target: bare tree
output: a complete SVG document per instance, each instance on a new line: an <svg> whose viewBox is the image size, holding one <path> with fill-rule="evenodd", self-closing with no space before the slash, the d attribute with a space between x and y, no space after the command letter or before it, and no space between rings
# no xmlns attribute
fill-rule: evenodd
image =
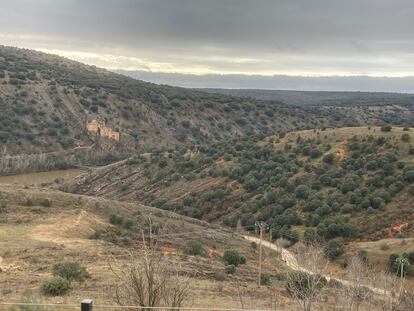
<svg viewBox="0 0 414 311"><path fill-rule="evenodd" d="M247 289L241 287L240 283L238 279L236 279L237 291L238 296L241 308L241 309L245 309L244 298L245 297L247 293Z"/></svg>
<svg viewBox="0 0 414 311"><path fill-rule="evenodd" d="M344 310L349 311L359 311L361 306L365 303L369 303L373 297L373 293L370 287L370 280L368 268L367 264L358 256L354 256L350 261L347 267L347 279L345 284L341 284L339 292L343 299Z"/></svg>
<svg viewBox="0 0 414 311"><path fill-rule="evenodd" d="M322 249L311 245L306 245L296 254L298 266L301 267L298 271L287 273L286 286L289 293L301 306L303 311L311 311L314 303L318 301L322 294L327 283L327 279L323 276L327 266L327 262L324 256Z"/></svg>
<svg viewBox="0 0 414 311"><path fill-rule="evenodd" d="M190 280L188 276L180 276L175 264L174 264L164 255L160 253L151 235L148 242L143 236L142 248L137 252L129 252L129 259L123 266L116 268L111 267L116 277L115 292L115 300L119 305L124 306L161 307L170 307L179 310L187 301L189 297Z"/></svg>

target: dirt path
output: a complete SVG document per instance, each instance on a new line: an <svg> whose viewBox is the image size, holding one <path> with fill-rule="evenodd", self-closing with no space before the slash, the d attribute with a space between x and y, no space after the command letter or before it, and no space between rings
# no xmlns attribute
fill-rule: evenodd
<svg viewBox="0 0 414 311"><path fill-rule="evenodd" d="M285 262L287 266L296 271L300 271L308 273L313 274L312 272L300 266L294 254L287 250L267 241L262 240L262 244L263 246L279 252L283 261ZM383 289L370 286L365 286L370 289L374 294L382 295L391 296L391 293ZM327 275L322 275L329 281L334 280L346 286L353 285L352 282L345 280L331 277ZM255 237L249 236L243 236L246 240L254 242L258 244L260 243L260 239Z"/></svg>
<svg viewBox="0 0 414 311"><path fill-rule="evenodd" d="M46 222L33 227L30 233L30 238L40 241L47 242L51 242L77 248L81 245L89 246L96 243L87 238L95 232L91 228L95 225L99 225L104 223L99 218L83 210L79 211L74 211L69 214L62 214L55 217Z"/></svg>

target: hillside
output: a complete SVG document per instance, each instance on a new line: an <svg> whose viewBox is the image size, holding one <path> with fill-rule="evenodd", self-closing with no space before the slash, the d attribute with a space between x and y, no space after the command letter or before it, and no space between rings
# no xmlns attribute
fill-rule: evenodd
<svg viewBox="0 0 414 311"><path fill-rule="evenodd" d="M250 138L213 145L208 148L195 150L178 150L172 153L149 154L138 156L109 167L96 170L72 184L61 186L64 190L127 201L144 201L148 204L194 217L221 223L233 227L240 225L251 231L256 220L266 221L272 228L273 238L286 237L292 240L316 235L325 240L342 237L348 240L378 240L383 238L394 237L396 233L409 237L414 233L414 220L412 210L414 203L414 153L412 132L395 127L389 132L384 132L379 128L339 128L322 131L312 130L289 133L282 137ZM393 227L406 223L400 231L391 231Z"/></svg>
<svg viewBox="0 0 414 311"><path fill-rule="evenodd" d="M312 257L321 259L319 251L313 252L302 244L298 248L303 254L296 255L269 242L264 242L262 254L263 285L257 287L257 280L259 251L254 234L244 238L245 231L234 232L208 223L151 207L133 203L127 203L64 193L34 186L20 187L16 185L0 184L0 274L1 294L0 305L10 311L20 307L9 305L15 302L47 305L56 304L64 309L77 308L79 302L86 297L92 298L97 309L113 304L118 309L114 290L119 282L117 275L128 275L128 267L133 263L138 265L145 252L142 237L148 243L155 243L153 257L168 265L163 267L165 273L173 273L176 282L186 282L188 296L184 306L206 308L222 308L259 310L295 310L300 300L294 298L285 287L291 271L298 266L315 269L314 263L310 264L305 255L309 250ZM63 295L53 295L42 292L43 285L56 273L55 267L65 263L78 263L83 270L83 280L72 280L70 290ZM345 302L349 299L347 288L337 284L354 284L351 278L346 277L342 280L323 282L323 288L315 301L315 308L322 311L332 310L338 299ZM384 285L373 279L360 278L357 286L366 286L376 293L363 301L361 310L376 310L381 305L388 305L393 302L383 295ZM235 251L244 257L244 263L239 264L234 272L226 272L223 256L227 250ZM323 270L325 260L321 260L322 267L312 271L322 271L328 275L328 270ZM192 245L201 245L201 253L197 247ZM330 271L328 278L333 278ZM153 239L149 239L151 231Z"/></svg>
<svg viewBox="0 0 414 311"><path fill-rule="evenodd" d="M204 88L199 90L206 92L241 97L247 97L265 100L272 100L281 101L289 105L299 105L297 106L308 105L312 106L321 105L352 106L381 106L396 105L411 106L414 102L414 94L377 92L346 92L340 91L336 92L328 91L300 91L257 89L226 89Z"/></svg>
<svg viewBox="0 0 414 311"><path fill-rule="evenodd" d="M210 94L198 91L148 83L56 56L33 51L0 46L0 140L3 154L36 153L66 150L81 146L85 147L90 146L106 151L115 150L119 152L168 148L185 144L190 145L232 137L255 133L267 133L296 128L315 127L328 125L330 120L313 115L306 114L299 108L291 108L280 102L268 102L221 95ZM120 134L120 140L97 141L94 133L86 130L86 123L94 119L102 123L101 135L111 131Z"/></svg>
<svg viewBox="0 0 414 311"><path fill-rule="evenodd" d="M236 96L243 98L252 98L260 100L273 101L280 101L293 106L300 107L310 113L314 113L320 116L333 115L336 119L351 120L353 117L360 116L359 121L361 125L365 124L370 125L387 123L402 126L414 126L414 94L373 92L340 92L318 91L299 91L277 90L245 89L198 89L209 93ZM357 124L348 123L348 126L354 126Z"/></svg>
<svg viewBox="0 0 414 311"><path fill-rule="evenodd" d="M257 279L257 250L251 247L251 243L230 231L207 223L138 204L129 204L97 198L67 194L35 187L22 187L2 184L0 188L0 278L2 301L19 301L67 303L77 302L86 297L93 297L96 304L114 304L114 294L111 290L115 276L111 269L118 266L123 267L128 261L130 251L139 250L142 244L142 231L148 239L150 224L157 243L157 250L176 264L180 274L191 276L191 299L195 299L200 306L232 307L239 305L238 290L245 292L244 303L251 308L255 306L268 307L269 301L264 298L268 293L267 288L257 289L255 284ZM41 294L40 288L43 281L50 278L53 265L64 260L76 261L86 267L91 277L76 285L68 294L62 297L53 297ZM246 264L239 266L233 275L224 275L223 252L228 249L237 250L247 258ZM286 270L282 262L265 249L264 254L264 271L272 274ZM188 241L200 241L206 253L201 256L186 255L185 250ZM284 287L280 284L282 298L289 303L286 293L282 293Z"/></svg>
<svg viewBox="0 0 414 311"><path fill-rule="evenodd" d="M293 107L276 100L266 101L154 84L141 81L56 56L29 50L0 46L0 172L4 174L69 167L78 164L89 166L107 164L135 153L173 149L178 146L190 146L208 144L233 138L262 134L266 135L300 129L321 128L332 126L382 125L387 122L409 127L413 119L412 106L372 107L364 108L328 106L321 108Z"/></svg>

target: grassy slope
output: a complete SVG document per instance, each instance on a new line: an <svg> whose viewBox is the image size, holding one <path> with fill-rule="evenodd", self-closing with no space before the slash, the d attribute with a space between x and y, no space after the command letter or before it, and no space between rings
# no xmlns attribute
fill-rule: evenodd
<svg viewBox="0 0 414 311"><path fill-rule="evenodd" d="M22 188L15 186L1 185L0 190L2 206L0 210L1 215L0 236L0 279L2 299L6 301L20 301L25 297L44 302L64 302L73 303L79 301L86 296L94 298L96 304L112 303L109 286L113 280L113 275L109 268L116 261L121 264L127 256L127 249L135 248L140 242L140 229L149 228L145 220L150 216L154 224L164 226L158 235L159 250L164 253L184 271L194 272L191 282L192 299L200 306L233 307L239 305L237 287L241 286L245 293L244 302L250 307L268 307L267 290L255 288L257 268L257 252L251 248L249 243L231 232L203 222L145 206L69 194L33 187ZM76 284L69 294L62 298L47 297L40 295L39 288L43 280L50 277L52 264L62 260L76 260L86 266L91 275L90 279L81 284ZM228 276L225 281L215 281L215 275L222 274L224 267L221 259L224 249L239 249L247 258L247 264L238 268L235 276ZM186 240L201 240L210 257L195 257L183 255L183 250ZM273 274L284 269L283 265L272 253L265 251L264 270ZM134 220L133 228L127 230L121 226L111 225L108 221L112 213ZM101 232L102 239L90 239L97 231ZM112 243L104 237L106 232L112 232ZM126 235L130 240L129 244L124 244ZM286 295L283 291L279 293L287 301ZM240 285L235 284L236 279Z"/></svg>

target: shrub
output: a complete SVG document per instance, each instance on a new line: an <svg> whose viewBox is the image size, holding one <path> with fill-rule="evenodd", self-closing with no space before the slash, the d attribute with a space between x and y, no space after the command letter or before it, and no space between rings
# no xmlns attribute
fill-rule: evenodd
<svg viewBox="0 0 414 311"><path fill-rule="evenodd" d="M389 190L392 195L394 195L401 191L403 188L404 190L404 184L402 182L398 181L397 181L393 183L389 186Z"/></svg>
<svg viewBox="0 0 414 311"><path fill-rule="evenodd" d="M404 180L410 182L414 182L414 170L406 170L408 171L404 172Z"/></svg>
<svg viewBox="0 0 414 311"><path fill-rule="evenodd" d="M225 268L225 273L228 274L234 274L236 270L236 266L232 264L228 265L226 265Z"/></svg>
<svg viewBox="0 0 414 311"><path fill-rule="evenodd" d="M251 248L255 250L256 250L258 246L257 247L257 243L253 241L252 243L251 241Z"/></svg>
<svg viewBox="0 0 414 311"><path fill-rule="evenodd" d="M266 286L271 284L271 279L269 274L267 273L262 273L260 279L260 284Z"/></svg>
<svg viewBox="0 0 414 311"><path fill-rule="evenodd" d="M304 205L304 210L307 211L311 212L316 210L321 207L322 207L322 201L318 199L313 199L306 203L305 207Z"/></svg>
<svg viewBox="0 0 414 311"><path fill-rule="evenodd" d="M378 197L374 197L376 198L373 198L371 202L371 206L375 209L377 209L385 205L385 204L382 198Z"/></svg>
<svg viewBox="0 0 414 311"><path fill-rule="evenodd" d="M111 214L109 220L110 224L117 225L121 225L123 222L123 217L121 216L119 216L115 214Z"/></svg>
<svg viewBox="0 0 414 311"><path fill-rule="evenodd" d="M311 299L315 297L320 290L327 284L327 280L325 278L318 275L312 275L305 272L292 272L287 275L286 289L291 296L295 297L301 300Z"/></svg>
<svg viewBox="0 0 414 311"><path fill-rule="evenodd" d="M214 274L213 278L217 281L225 281L226 277L227 276L223 273L216 273L218 274Z"/></svg>
<svg viewBox="0 0 414 311"><path fill-rule="evenodd" d="M393 128L389 125L385 125L381 127L381 131L384 132L390 132L392 129Z"/></svg>
<svg viewBox="0 0 414 311"><path fill-rule="evenodd" d="M335 158L333 154L329 153L331 154L328 154L323 157L323 161L328 164L332 164L333 163Z"/></svg>
<svg viewBox="0 0 414 311"><path fill-rule="evenodd" d="M384 243L381 243L380 248L381 250L385 251L390 249L389 243L388 245L386 242L382 242Z"/></svg>
<svg viewBox="0 0 414 311"><path fill-rule="evenodd" d="M310 152L310 157L313 159L315 159L321 156L322 152L317 149L312 149Z"/></svg>
<svg viewBox="0 0 414 311"><path fill-rule="evenodd" d="M405 142L411 141L410 140L410 135L406 133L405 133L401 136L401 140Z"/></svg>
<svg viewBox="0 0 414 311"><path fill-rule="evenodd" d="M410 264L414 264L414 251L412 251L408 253L407 257L409 261Z"/></svg>
<svg viewBox="0 0 414 311"><path fill-rule="evenodd" d="M184 253L188 255L195 256L204 256L206 253L205 249L204 249L202 244L200 241L192 240L193 241L188 241L185 246Z"/></svg>
<svg viewBox="0 0 414 311"><path fill-rule="evenodd" d="M3 210L7 208L7 202L5 201L0 200L0 210Z"/></svg>
<svg viewBox="0 0 414 311"><path fill-rule="evenodd" d="M366 264L367 264L369 260L367 251L363 250L359 250L357 253L357 256L361 261L362 262Z"/></svg>
<svg viewBox="0 0 414 311"><path fill-rule="evenodd" d="M70 287L70 281L64 278L57 276L49 280L45 280L42 285L42 292L47 295L58 296L63 295L69 291Z"/></svg>
<svg viewBox="0 0 414 311"><path fill-rule="evenodd" d="M186 197L185 197L183 201L184 206L194 206L196 205L198 200L197 197L191 195Z"/></svg>
<svg viewBox="0 0 414 311"><path fill-rule="evenodd" d="M233 250L227 250L224 252L223 259L226 265L233 265L237 267L238 265L247 263L246 262L246 258L242 255L240 255L237 251Z"/></svg>
<svg viewBox="0 0 414 311"><path fill-rule="evenodd" d="M183 120L181 123L184 128L189 128L191 125L190 121L186 120Z"/></svg>
<svg viewBox="0 0 414 311"><path fill-rule="evenodd" d="M41 206L46 207L50 207L51 205L51 201L48 199L42 199L39 203Z"/></svg>
<svg viewBox="0 0 414 311"><path fill-rule="evenodd" d="M359 185L352 180L348 179L349 180L345 180L343 184L342 184L340 188L343 194L345 194L351 191L354 191L358 186Z"/></svg>
<svg viewBox="0 0 414 311"><path fill-rule="evenodd" d="M131 219L126 219L123 224L123 227L126 229L131 229L133 227L134 223L135 222Z"/></svg>
<svg viewBox="0 0 414 311"><path fill-rule="evenodd" d="M409 259L405 258L406 257L394 253L389 256L389 265L391 272L392 272L399 276L403 275L404 276L409 272L410 268L410 266Z"/></svg>
<svg viewBox="0 0 414 311"><path fill-rule="evenodd" d="M344 250L344 242L342 238L337 238L329 241L327 245L325 246L324 251L325 255L330 261L334 261L337 257L343 254Z"/></svg>
<svg viewBox="0 0 414 311"><path fill-rule="evenodd" d="M305 230L304 235L304 240L306 244L315 245L320 244L321 240L315 229L311 228L309 228Z"/></svg>
<svg viewBox="0 0 414 311"><path fill-rule="evenodd" d="M163 158L160 158L158 162L158 166L161 168L163 168L167 166L168 165L167 161Z"/></svg>
<svg viewBox="0 0 414 311"><path fill-rule="evenodd" d="M69 281L83 281L84 279L89 277L89 273L87 272L86 268L81 266L78 262L65 261L55 264L53 267L53 275L56 277L60 277L68 280Z"/></svg>
<svg viewBox="0 0 414 311"><path fill-rule="evenodd" d="M332 219L325 219L318 225L317 230L318 234L321 236L325 237L326 239L330 239L338 237L350 237L355 233L355 229L353 225L349 223L347 223L341 218L334 218Z"/></svg>
<svg viewBox="0 0 414 311"><path fill-rule="evenodd" d="M296 188L295 193L296 198L305 199L308 197L309 192L309 188L305 185L300 185Z"/></svg>
<svg viewBox="0 0 414 311"><path fill-rule="evenodd" d="M370 161L366 164L366 169L371 171L375 171L376 170L378 166L376 161L374 160Z"/></svg>

